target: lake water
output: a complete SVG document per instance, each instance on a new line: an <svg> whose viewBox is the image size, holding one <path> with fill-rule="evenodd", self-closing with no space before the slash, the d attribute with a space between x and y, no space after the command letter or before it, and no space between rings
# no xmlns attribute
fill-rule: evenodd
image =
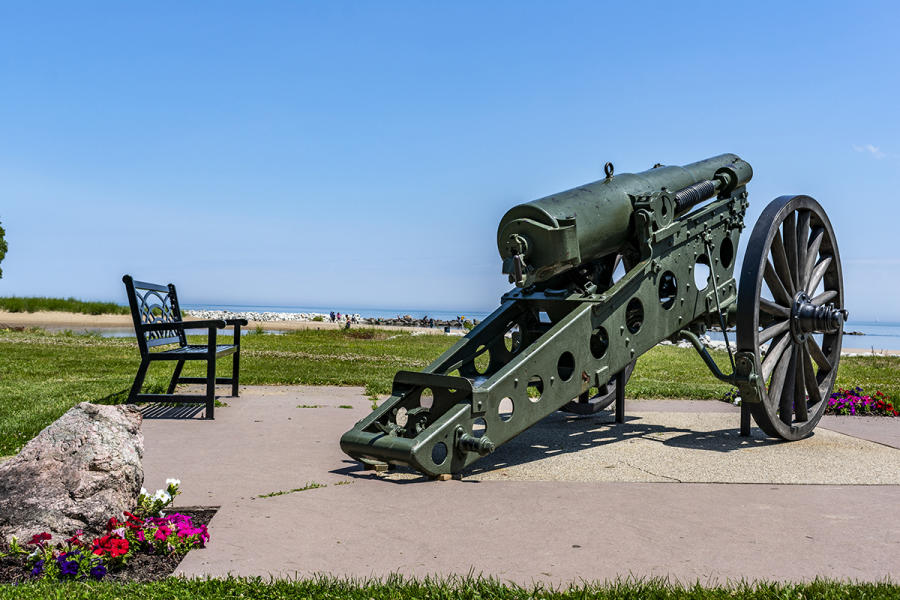
<svg viewBox="0 0 900 600"><path fill-rule="evenodd" d="M181 306L185 310L226 310L234 312L318 313L327 315L332 309L343 314L358 314L363 317L388 319L408 315L417 319L428 316L438 320L452 320L462 315L468 319L484 320L492 311L476 310L457 311L383 308L365 308L349 306L337 306L332 308L304 306L242 305L206 305L189 304ZM845 325L845 332L859 332L865 335L844 335L843 348L886 350L900 350L900 322L856 321L852 320ZM133 335L133 330L129 328L90 329L106 337L120 337ZM710 338L717 340L723 340L721 333L709 332ZM734 335L731 331L728 338L734 343Z"/></svg>
<svg viewBox="0 0 900 600"><path fill-rule="evenodd" d="M842 344L845 349L851 348L865 350L900 350L900 323L888 322L851 321L845 325L845 332L859 332L864 335L844 335ZM722 341L724 336L718 332L709 332L711 339ZM729 335L729 340L734 344L735 338L733 330Z"/></svg>

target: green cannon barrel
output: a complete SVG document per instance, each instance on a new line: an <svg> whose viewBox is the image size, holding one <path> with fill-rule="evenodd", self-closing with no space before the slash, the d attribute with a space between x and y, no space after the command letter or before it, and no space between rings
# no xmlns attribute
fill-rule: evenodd
<svg viewBox="0 0 900 600"><path fill-rule="evenodd" d="M684 213L699 202L747 183L753 175L750 165L734 154L724 154L684 166L661 166L636 174L610 175L605 179L513 207L502 217L498 230L498 247L503 263L503 272L510 275L510 280L521 287L542 281L578 265L617 252L632 235L632 197L649 195L666 190L672 194L682 192L674 205Z"/></svg>

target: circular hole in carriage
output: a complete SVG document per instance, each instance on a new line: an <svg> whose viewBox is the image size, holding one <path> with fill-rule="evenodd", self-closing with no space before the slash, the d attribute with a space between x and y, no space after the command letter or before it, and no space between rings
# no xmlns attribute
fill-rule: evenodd
<svg viewBox="0 0 900 600"><path fill-rule="evenodd" d="M424 388L420 395L419 402L420 406L428 409L432 408L434 400L433 391L429 388Z"/></svg>
<svg viewBox="0 0 900 600"><path fill-rule="evenodd" d="M602 358L605 354L609 345L609 340L607 332L603 327L599 327L592 332L589 343L591 354L597 359Z"/></svg>
<svg viewBox="0 0 900 600"><path fill-rule="evenodd" d="M487 427L487 424L484 418L480 417L473 420L472 427L472 436L479 438L485 435Z"/></svg>
<svg viewBox="0 0 900 600"><path fill-rule="evenodd" d="M627 328L632 334L636 334L641 328L644 318L644 312L643 307L639 299L635 298L632 298L627 305L625 319Z"/></svg>
<svg viewBox="0 0 900 600"><path fill-rule="evenodd" d="M501 421L508 422L512 417L514 410L514 403L512 399L508 397L504 397L500 402L498 406L498 415Z"/></svg>
<svg viewBox="0 0 900 600"><path fill-rule="evenodd" d="M701 254L697 259L693 269L695 284L698 291L705 289L708 284L711 271L709 264L709 257L705 254Z"/></svg>
<svg viewBox="0 0 900 600"><path fill-rule="evenodd" d="M528 398L532 402L538 402L540 399L544 389L543 379L537 375L533 375L529 380L526 390Z"/></svg>
<svg viewBox="0 0 900 600"><path fill-rule="evenodd" d="M440 465L446 460L448 453L447 445L443 442L439 442L433 447L432 454L432 460L435 465Z"/></svg>
<svg viewBox="0 0 900 600"><path fill-rule="evenodd" d="M677 295L678 290L677 285L677 281L674 275L671 271L665 271L660 278L658 288L659 298L661 305L664 309L669 309L674 305Z"/></svg>
<svg viewBox="0 0 900 600"><path fill-rule="evenodd" d="M484 345L480 345L476 351L477 356L474 361L475 370L478 374L483 375L487 372L490 361L490 351L488 351Z"/></svg>
<svg viewBox="0 0 900 600"><path fill-rule="evenodd" d="M734 247L730 237L725 237L722 242L720 248L720 262L723 268L729 268L731 265L734 258Z"/></svg>
<svg viewBox="0 0 900 600"><path fill-rule="evenodd" d="M564 381L568 381L572 376L575 370L575 359L571 352L566 351L561 354L558 360L557 367L557 371L560 377Z"/></svg>

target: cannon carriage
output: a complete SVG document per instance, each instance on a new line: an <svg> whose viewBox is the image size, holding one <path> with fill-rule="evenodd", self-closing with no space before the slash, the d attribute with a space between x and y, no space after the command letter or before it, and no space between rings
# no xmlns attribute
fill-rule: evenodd
<svg viewBox="0 0 900 600"><path fill-rule="evenodd" d="M752 178L751 165L731 153L683 166L657 166L642 173L616 175L608 162L605 179L511 208L500 221L497 240L503 271L515 286L503 296L498 309L421 372L399 371L394 378L392 396L340 438L346 454L369 465L405 464L427 475L456 473L558 409L587 415L615 404L616 422L624 422L624 388L638 357L663 340L688 339L716 377L739 388L742 399L740 433L749 436L751 416L767 435L793 441L809 434L820 419L834 383L840 356L845 309L840 259L833 229L822 207L809 196L782 196L767 205L752 232L737 283L734 273L738 243L748 205L746 186ZM728 350L731 373L722 373L699 338L711 326L720 327L728 342L728 327L736 327L736 351ZM620 262L626 271L620 279L613 276Z"/></svg>

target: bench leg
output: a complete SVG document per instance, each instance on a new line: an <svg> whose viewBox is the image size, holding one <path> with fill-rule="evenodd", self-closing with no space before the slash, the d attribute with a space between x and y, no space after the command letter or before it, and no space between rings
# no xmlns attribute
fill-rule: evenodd
<svg viewBox="0 0 900 600"><path fill-rule="evenodd" d="M239 361L240 351L233 353L232 380L232 389L231 394L234 398L239 396L238 390L239 376Z"/></svg>
<svg viewBox="0 0 900 600"><path fill-rule="evenodd" d="M214 356L207 359L206 396L206 419L214 419L215 387L215 358Z"/></svg>
<svg viewBox="0 0 900 600"><path fill-rule="evenodd" d="M184 360L178 360L171 380L166 394L173 394L175 390L185 362Z"/></svg>
<svg viewBox="0 0 900 600"><path fill-rule="evenodd" d="M141 363L137 372L135 379L131 388L127 402L132 403L136 402L137 395L139 394L149 366L149 360L142 359Z"/></svg>

